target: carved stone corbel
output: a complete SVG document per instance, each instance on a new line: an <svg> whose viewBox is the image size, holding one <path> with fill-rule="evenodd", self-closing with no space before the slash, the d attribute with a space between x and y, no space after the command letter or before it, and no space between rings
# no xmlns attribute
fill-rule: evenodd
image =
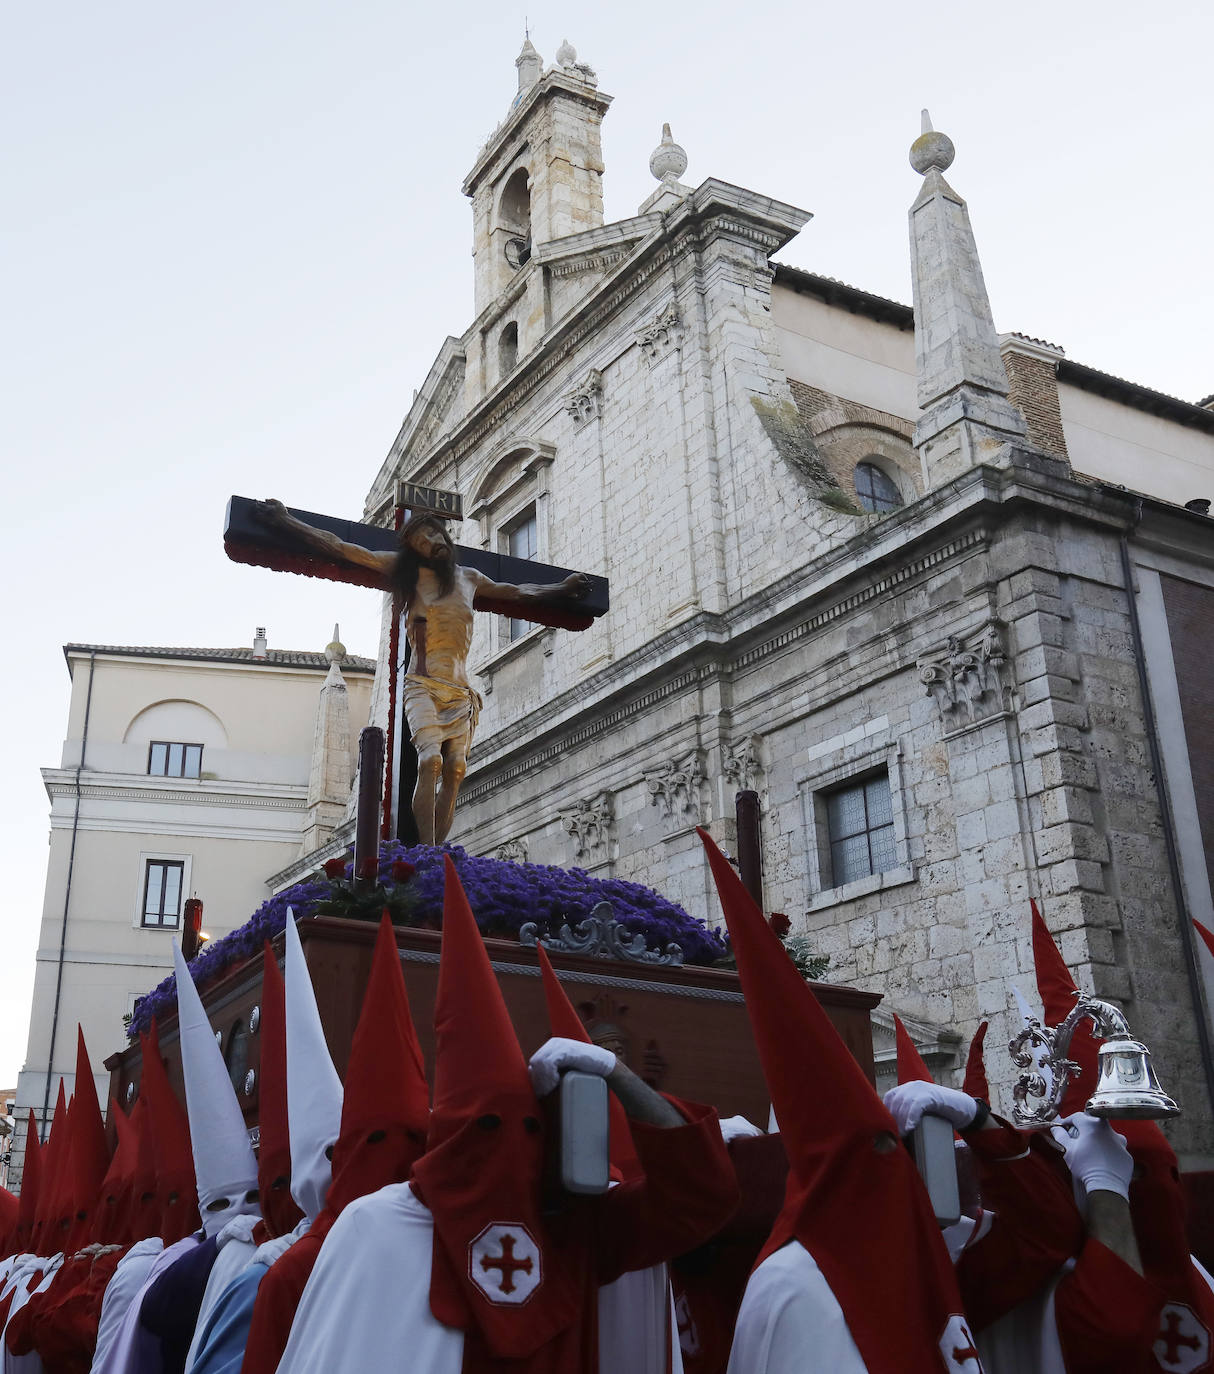
<svg viewBox="0 0 1214 1374"><path fill-rule="evenodd" d="M594 854L607 848L610 828L614 820L611 794L603 790L590 798L578 801L574 807L560 811L561 826L572 839L575 858Z"/></svg>
<svg viewBox="0 0 1214 1374"><path fill-rule="evenodd" d="M597 369L591 369L582 383L566 394L565 407L579 427L601 416L602 384L602 372Z"/></svg>
<svg viewBox="0 0 1214 1374"><path fill-rule="evenodd" d="M527 846L525 841L521 839L511 839L498 846L493 852L492 858L520 863L527 861Z"/></svg>
<svg viewBox="0 0 1214 1374"><path fill-rule="evenodd" d="M735 791L757 790L763 771L761 748L761 736L754 734L737 743L724 746L722 770L727 789Z"/></svg>
<svg viewBox="0 0 1214 1374"><path fill-rule="evenodd" d="M677 303L672 300L648 325L636 332L636 339L648 363L652 366L673 350L681 348L684 331L681 315Z"/></svg>
<svg viewBox="0 0 1214 1374"><path fill-rule="evenodd" d="M658 806L666 817L684 815L698 818L700 809L699 786L705 778L697 751L680 761L668 760L653 769L645 769L644 776L652 805Z"/></svg>
<svg viewBox="0 0 1214 1374"><path fill-rule="evenodd" d="M950 636L944 651L919 657L917 666L926 691L935 701L945 725L950 728L982 719L1005 708L1005 687L1003 676L1006 660L998 622L990 621L978 631L966 636Z"/></svg>

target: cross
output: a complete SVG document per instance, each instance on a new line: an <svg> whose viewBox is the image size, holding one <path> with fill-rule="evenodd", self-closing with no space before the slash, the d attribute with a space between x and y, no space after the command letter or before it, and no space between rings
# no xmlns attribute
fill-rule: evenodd
<svg viewBox="0 0 1214 1374"><path fill-rule="evenodd" d="M383 590L382 577L369 569L323 555L291 531L268 526L256 512L260 502L234 495L228 504L224 538L226 554L235 561ZM409 805L393 805L392 793L407 799L417 778L417 757L403 729L399 750L393 747L396 721L397 618L394 623L390 682L389 757L386 772L382 838L396 837L406 844L417 843L417 829ZM610 607L607 579L590 575L587 595L519 608L518 604L476 596L475 609L576 631L585 630ZM457 563L485 575L495 583L551 585L564 581L570 570L469 546L456 545ZM398 548L396 530L290 508L289 515L317 531L376 553L391 554ZM412 500L437 516L449 518L459 512L458 496L410 486ZM405 512L397 507L398 525ZM452 497L444 510L443 496Z"/></svg>
<svg viewBox="0 0 1214 1374"><path fill-rule="evenodd" d="M977 1362L980 1358L978 1351L970 1338L970 1344L965 1347L955 1346L952 1351L952 1359L959 1367L972 1360Z"/></svg>
<svg viewBox="0 0 1214 1374"><path fill-rule="evenodd" d="M508 1294L514 1291L514 1274L518 1272L531 1273L534 1261L529 1257L523 1260L515 1260L514 1255L515 1237L507 1233L501 1238L502 1254L497 1258L483 1256L480 1261L482 1269L486 1272L496 1268L502 1273L499 1285L501 1293Z"/></svg>
<svg viewBox="0 0 1214 1374"><path fill-rule="evenodd" d="M1170 1365L1175 1365L1179 1358L1181 1346L1197 1351L1203 1344L1197 1335L1182 1336L1180 1332L1180 1315L1175 1309L1168 1309L1164 1323L1157 1338L1157 1344L1162 1343L1165 1347L1163 1358Z"/></svg>

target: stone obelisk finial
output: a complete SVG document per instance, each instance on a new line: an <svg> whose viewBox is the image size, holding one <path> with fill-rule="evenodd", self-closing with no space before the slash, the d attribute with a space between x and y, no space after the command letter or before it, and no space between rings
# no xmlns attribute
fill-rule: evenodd
<svg viewBox="0 0 1214 1374"><path fill-rule="evenodd" d="M341 671L341 664L346 657L346 647L341 643L339 626L335 624L332 639L323 652L330 669L318 697L307 801L308 816L300 853L306 854L324 845L344 819L354 769L351 748L348 690Z"/></svg>
<svg viewBox="0 0 1214 1374"><path fill-rule="evenodd" d="M922 411L914 436L927 488L938 486L980 462L992 460L1002 444L1025 439L1025 421L1008 397L1008 384L966 204L943 177L956 155L949 136L934 130L927 110L923 110L923 131L910 148L910 165L925 178L909 214L919 404Z"/></svg>

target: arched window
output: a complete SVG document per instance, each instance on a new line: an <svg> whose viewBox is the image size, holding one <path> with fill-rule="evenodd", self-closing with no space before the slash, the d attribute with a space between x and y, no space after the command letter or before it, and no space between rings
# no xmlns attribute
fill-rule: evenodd
<svg viewBox="0 0 1214 1374"><path fill-rule="evenodd" d="M881 468L872 462L862 461L855 467L854 484L858 500L865 510L876 513L884 513L901 507L904 503L895 483Z"/></svg>
<svg viewBox="0 0 1214 1374"><path fill-rule="evenodd" d="M519 348L519 338L518 323L511 321L500 333L498 345L499 378L503 378L517 365Z"/></svg>
<svg viewBox="0 0 1214 1374"><path fill-rule="evenodd" d="M531 247L530 198L528 186L528 171L524 166L514 172L503 189L499 205L499 225L509 236L505 245L505 250L508 263L515 268L521 267L529 260Z"/></svg>

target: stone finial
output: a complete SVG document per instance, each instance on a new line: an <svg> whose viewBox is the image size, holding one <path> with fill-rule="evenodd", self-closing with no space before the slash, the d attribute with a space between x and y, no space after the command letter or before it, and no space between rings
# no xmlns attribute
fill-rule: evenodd
<svg viewBox="0 0 1214 1374"><path fill-rule="evenodd" d="M909 213L918 400L922 411L913 439L922 464L925 487L936 487L980 463L992 461L1007 442L1025 442L1025 420L1008 395L1008 378L1001 353L966 203L942 176L956 154L951 139L932 128L929 114L923 111L923 132L911 147L910 164L925 178Z"/></svg>
<svg viewBox="0 0 1214 1374"><path fill-rule="evenodd" d="M341 644L339 626L335 624L332 641L326 646L325 656L329 664L328 674L318 696L307 798L307 814L302 837L301 854L307 854L327 843L337 826L343 822L350 797L350 790L354 769L350 730L348 692L339 666L346 655L345 645Z"/></svg>
<svg viewBox="0 0 1214 1374"><path fill-rule="evenodd" d="M684 173L688 165L688 159L684 148L673 140L670 123L663 123L661 142L651 155L649 162L649 168L653 176L660 181L670 180L675 181Z"/></svg>
<svg viewBox="0 0 1214 1374"><path fill-rule="evenodd" d="M518 88L521 93L537 83L543 71L543 60L527 36L515 62L518 73Z"/></svg>
<svg viewBox="0 0 1214 1374"><path fill-rule="evenodd" d="M577 62L577 52L566 37L556 51L556 62L563 67L574 67Z"/></svg>
<svg viewBox="0 0 1214 1374"><path fill-rule="evenodd" d="M922 113L922 133L911 146L909 159L913 169L923 175L933 168L943 172L951 166L955 158L955 146L947 135L933 130L928 110L924 109Z"/></svg>

